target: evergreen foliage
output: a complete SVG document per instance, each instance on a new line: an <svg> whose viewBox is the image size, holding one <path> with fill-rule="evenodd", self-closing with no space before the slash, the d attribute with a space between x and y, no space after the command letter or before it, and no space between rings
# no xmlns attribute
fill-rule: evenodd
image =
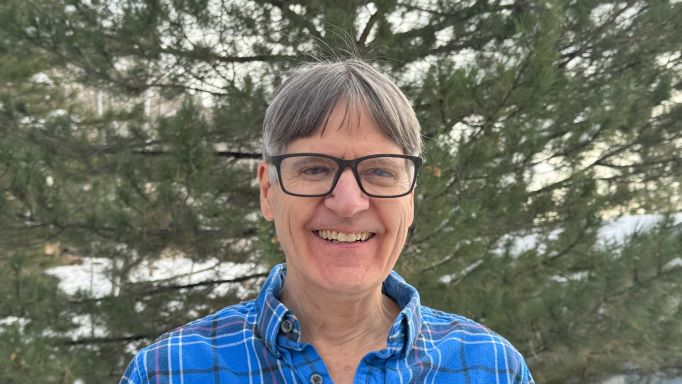
<svg viewBox="0 0 682 384"><path fill-rule="evenodd" d="M605 217L633 213L669 213L679 211L682 152L682 3L675 1L504 1L382 0L378 1L186 0L5 0L0 6L0 382L93 383L117 381L135 350L165 331L239 300L236 285L226 285L221 277L185 285L184 277L143 282L134 274L160 258L181 255L199 263L213 260L268 265L282 261L272 227L259 218L254 166L260 157L260 128L270 96L290 68L314 57L365 56L394 78L412 101L423 128L426 162L417 184L415 220L397 270L421 291L423 303L476 319L505 336L523 352L537 381L544 383L597 382L616 374L682 376L681 280L682 233L669 216L652 230L639 232L620 243L598 237ZM44 269L67 262L69 256L111 259L109 296L65 295ZM260 269L237 280L257 285ZM56 244L59 251L47 252L45 247Z"/></svg>

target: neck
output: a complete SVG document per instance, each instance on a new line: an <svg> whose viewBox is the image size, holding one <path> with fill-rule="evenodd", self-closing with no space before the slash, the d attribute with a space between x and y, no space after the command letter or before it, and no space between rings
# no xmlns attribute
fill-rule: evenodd
<svg viewBox="0 0 682 384"><path fill-rule="evenodd" d="M390 298L382 294L380 285L366 292L340 295L336 293L312 289L302 289L303 285L290 280L288 276L281 291L280 300L296 315L301 324L302 340L316 345L323 344L330 346L345 347L359 346L365 344L385 344L388 333L392 323L400 311L398 305Z"/></svg>

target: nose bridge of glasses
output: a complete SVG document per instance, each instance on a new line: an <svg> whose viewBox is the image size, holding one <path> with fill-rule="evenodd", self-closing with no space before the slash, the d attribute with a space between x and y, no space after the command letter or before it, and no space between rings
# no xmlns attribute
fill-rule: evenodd
<svg viewBox="0 0 682 384"><path fill-rule="evenodd" d="M346 171L350 172L349 176L357 186L362 192L362 188L360 178L357 172L357 160L338 159L339 167L335 185L334 184L332 190L335 190L343 177L347 172Z"/></svg>

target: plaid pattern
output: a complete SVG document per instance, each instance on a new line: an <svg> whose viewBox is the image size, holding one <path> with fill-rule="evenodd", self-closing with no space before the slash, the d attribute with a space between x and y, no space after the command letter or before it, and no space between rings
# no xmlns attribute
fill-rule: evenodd
<svg viewBox="0 0 682 384"><path fill-rule="evenodd" d="M294 315L277 299L286 274L286 266L282 264L273 268L257 299L232 306L167 333L150 345L141 350L129 365L120 383L124 384L153 383L201 384L214 383L300 383L327 384L332 382L323 362L312 345L300 342L300 324ZM390 329L386 349L370 353L362 359L355 375L355 383L534 383L531 375L521 355L508 341L484 327L463 317L434 310L420 305L418 292L393 271L383 285L384 292L398 303L402 310Z"/></svg>

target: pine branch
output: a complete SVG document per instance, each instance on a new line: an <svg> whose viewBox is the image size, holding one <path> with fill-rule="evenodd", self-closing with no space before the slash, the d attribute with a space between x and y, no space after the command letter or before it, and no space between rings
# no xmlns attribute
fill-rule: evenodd
<svg viewBox="0 0 682 384"><path fill-rule="evenodd" d="M159 81L155 81L147 85L151 88L156 88L177 89L185 91L190 91L204 93L209 94L213 96L224 97L229 94L226 92L222 92L199 87L186 84L166 83L162 83Z"/></svg>
<svg viewBox="0 0 682 384"><path fill-rule="evenodd" d="M228 151L214 151L213 154L218 157L230 158L239 159L261 159L263 154L259 153L250 152ZM150 156L159 156L166 155L170 152L162 150L137 150L132 152L137 155Z"/></svg>
<svg viewBox="0 0 682 384"><path fill-rule="evenodd" d="M469 7L464 13L465 10L457 10L450 12L444 12L441 10L426 8L426 7L400 1L395 4L408 10L424 12L433 15L464 21L479 14L471 11L473 7ZM522 6L519 1L512 4L502 4L488 5L486 12L481 12L480 14L484 14L502 11L503 10L514 10L518 11L522 9L523 5Z"/></svg>
<svg viewBox="0 0 682 384"><path fill-rule="evenodd" d="M165 292L177 290L188 289L205 286L217 285L229 283L237 283L242 282L253 279L260 278L268 276L269 272L262 272L249 275L241 276L236 278L230 279L225 279L206 281L196 283L180 285L171 285L158 287L154 289L146 291L144 294L145 296L152 295Z"/></svg>
<svg viewBox="0 0 682 384"><path fill-rule="evenodd" d="M379 13L378 11L371 15L361 34L361 35L357 41L358 46L359 45L364 46L366 42L366 40L373 27L376 23L378 19Z"/></svg>
<svg viewBox="0 0 682 384"><path fill-rule="evenodd" d="M282 13L288 17L293 20L304 25L307 30L309 34L313 36L320 41L324 41L325 40L309 17L306 17L299 15L291 10L285 3L285 1L281 0L271 0L267 2L273 6L277 7Z"/></svg>
<svg viewBox="0 0 682 384"><path fill-rule="evenodd" d="M65 340L61 341L61 344L70 346L83 345L103 344L112 343L125 343L145 339L155 339L159 335L144 334L139 335L135 335L122 337L90 337L72 340Z"/></svg>
<svg viewBox="0 0 682 384"><path fill-rule="evenodd" d="M147 297L166 292L208 286L232 283L238 283L254 279L266 277L268 276L269 272L264 272L241 276L235 278L229 279L209 280L191 284L167 285L160 286L150 289L146 289L142 291L128 292L128 293L115 296L108 296L97 298L91 298L79 300L70 300L69 303L78 305L90 303L95 303L113 299L118 299L126 297Z"/></svg>
<svg viewBox="0 0 682 384"><path fill-rule="evenodd" d="M618 18L628 11L632 9L633 1L628 1L626 6L611 14L607 20L606 20L582 39L581 44L575 49L569 52L566 52L561 55L561 60L558 64L558 68L564 68L574 59L582 56L583 54L592 50L606 39L603 36L605 32L613 30ZM560 51L564 52L569 46L564 47L559 47ZM644 7L637 13L639 14L648 7ZM569 26L567 30L571 28L573 26ZM573 45L576 45L572 42Z"/></svg>
<svg viewBox="0 0 682 384"><path fill-rule="evenodd" d="M200 50L187 50L177 49L169 47L169 48L159 50L162 52L184 57L189 59L210 62L235 63L267 62L293 60L297 57L293 55L264 55L242 56L222 55L202 49Z"/></svg>

